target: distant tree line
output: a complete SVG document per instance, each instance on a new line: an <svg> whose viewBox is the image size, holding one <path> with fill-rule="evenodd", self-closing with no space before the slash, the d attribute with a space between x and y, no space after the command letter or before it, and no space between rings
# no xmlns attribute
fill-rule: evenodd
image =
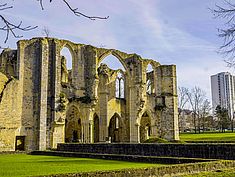
<svg viewBox="0 0 235 177"><path fill-rule="evenodd" d="M226 132L224 131L229 128L230 124L230 120L228 111L227 109L222 107L219 105L218 105L215 110L216 118L217 116L218 126L220 127L218 127L222 132Z"/></svg>
<svg viewBox="0 0 235 177"><path fill-rule="evenodd" d="M194 133L199 133L212 129L216 129L222 131L220 132L225 132L225 130L230 128L230 126L233 130L233 124L232 120L229 116L228 110L218 105L215 110L212 110L212 107L210 102L207 98L206 96L206 92L199 87L196 86L191 89L184 87L178 87L178 111L179 119L181 119L183 115L182 116L183 111L188 109L191 113Z"/></svg>

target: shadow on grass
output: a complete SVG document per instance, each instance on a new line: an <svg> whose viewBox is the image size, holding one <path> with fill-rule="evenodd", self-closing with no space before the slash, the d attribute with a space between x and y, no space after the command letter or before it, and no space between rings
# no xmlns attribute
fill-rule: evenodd
<svg viewBox="0 0 235 177"><path fill-rule="evenodd" d="M75 163L93 164L101 164L105 165L110 164L123 164L123 162L116 161L106 162L104 161L106 160L101 160L101 162L99 158L99 161L95 160L79 160L81 159L77 160L66 160L62 159L64 160L40 160L34 161L34 163L55 163L53 164L58 163L65 163L66 161L66 165L68 163L74 164ZM26 163L32 163L30 162L23 162Z"/></svg>

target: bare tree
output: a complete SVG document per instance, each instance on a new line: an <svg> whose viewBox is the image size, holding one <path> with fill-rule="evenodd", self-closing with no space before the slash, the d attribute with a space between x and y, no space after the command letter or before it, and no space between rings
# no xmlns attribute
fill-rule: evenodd
<svg viewBox="0 0 235 177"><path fill-rule="evenodd" d="M182 87L178 87L178 115L179 125L180 131L185 131L186 126L185 128L186 117L183 115L182 114L184 110L186 103L187 105L188 99L188 95L187 97L188 89L189 88Z"/></svg>
<svg viewBox="0 0 235 177"><path fill-rule="evenodd" d="M189 99L187 94L188 92L188 88L182 87L178 87L178 109L179 107L178 111L178 115L180 116L183 110L184 109L186 104L188 103Z"/></svg>
<svg viewBox="0 0 235 177"><path fill-rule="evenodd" d="M28 25L30 26L24 26L22 21L18 22L19 23L14 23L9 20L3 15L2 11L8 10L13 8L13 6L8 4L7 0L5 0L5 3L3 2L0 3L0 22L1 20L0 27L0 31L1 31L5 33L5 38L4 42L5 44L8 40L10 36L12 36L16 38L20 38L23 36L19 34L17 33L19 33L32 30L38 27L39 26L34 26ZM74 15L79 16L92 20L100 19L101 20L108 19L109 17L110 16L105 17L95 16L90 16L85 14L78 10L79 9L75 7L75 8L66 0L59 0L62 1L64 3L65 7L69 9ZM33 0L39 2L42 9L42 10L44 9L43 2L45 1L41 0ZM54 0L49 0L50 3L56 3L56 1Z"/></svg>
<svg viewBox="0 0 235 177"><path fill-rule="evenodd" d="M201 109L204 101L206 97L206 95L205 91L204 91L200 88L196 86L194 88L187 92L187 94L191 108L193 112L193 120L194 118L193 122L194 122L195 133L197 133L197 129L200 134L200 116L202 111Z"/></svg>
<svg viewBox="0 0 235 177"><path fill-rule="evenodd" d="M229 0L223 0L223 5L216 5L215 9L211 9L212 12L215 18L224 19L225 19L224 28L222 28L218 29L218 36L222 38L223 38L223 43L220 47L220 48L219 52L223 54L223 55L228 58L224 60L227 62L228 66L235 66L235 54L234 56L235 48L235 2L233 2Z"/></svg>
<svg viewBox="0 0 235 177"><path fill-rule="evenodd" d="M210 114L211 108L212 110L211 105L208 99L205 99L202 104L201 107L201 115L200 113L201 118L201 122L203 130L204 133L205 130L205 126L207 119L206 119Z"/></svg>
<svg viewBox="0 0 235 177"><path fill-rule="evenodd" d="M50 35L50 31L48 27L44 26L42 30L42 35L46 36L44 37L49 37Z"/></svg>

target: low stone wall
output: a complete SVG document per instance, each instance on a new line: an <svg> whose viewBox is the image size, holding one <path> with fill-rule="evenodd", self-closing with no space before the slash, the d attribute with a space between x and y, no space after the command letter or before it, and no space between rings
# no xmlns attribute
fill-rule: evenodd
<svg viewBox="0 0 235 177"><path fill-rule="evenodd" d="M52 151L33 151L29 154L34 155L40 155L57 156L70 157L89 158L93 158L111 160L118 160L123 161L138 162L151 163L170 164L176 164L189 163L204 162L211 161L213 160L202 159L188 158L168 157L147 156L134 155L130 155L110 154L104 154L86 153L72 152Z"/></svg>
<svg viewBox="0 0 235 177"><path fill-rule="evenodd" d="M26 152L24 151L0 151L0 155L5 154L26 154Z"/></svg>
<svg viewBox="0 0 235 177"><path fill-rule="evenodd" d="M57 149L58 151L79 152L86 153L109 154L137 155L146 156L155 156L178 157L196 158L217 159L224 159L235 160L235 144L77 144L58 144Z"/></svg>
<svg viewBox="0 0 235 177"><path fill-rule="evenodd" d="M139 176L148 177L155 177L170 176L177 174L177 175L182 174L190 174L198 172L207 171L213 171L213 170L226 168L233 167L235 166L235 161L217 161L213 162L206 162L191 164L181 164L168 166L154 167L145 168L137 169L127 169L111 171L107 171L89 172L73 174L59 174L44 176L45 177L96 177L141 177Z"/></svg>

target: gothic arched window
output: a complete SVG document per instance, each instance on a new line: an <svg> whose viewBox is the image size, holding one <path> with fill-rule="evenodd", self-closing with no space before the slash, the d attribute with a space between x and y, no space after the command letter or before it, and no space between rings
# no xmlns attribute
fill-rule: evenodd
<svg viewBox="0 0 235 177"><path fill-rule="evenodd" d="M118 72L116 80L116 98L124 98L125 96L125 88L124 88L125 86L124 81L124 77L122 73L120 72Z"/></svg>
<svg viewBox="0 0 235 177"><path fill-rule="evenodd" d="M153 68L151 64L148 64L147 68L146 69L146 92L147 94L151 94L154 93L154 72Z"/></svg>
<svg viewBox="0 0 235 177"><path fill-rule="evenodd" d="M152 83L150 79L148 81L147 79L146 86L146 92L149 94L153 93L152 92Z"/></svg>
<svg viewBox="0 0 235 177"><path fill-rule="evenodd" d="M72 83L72 69L73 61L72 52L71 54L72 49L68 46L64 46L60 52L61 62L61 83Z"/></svg>

